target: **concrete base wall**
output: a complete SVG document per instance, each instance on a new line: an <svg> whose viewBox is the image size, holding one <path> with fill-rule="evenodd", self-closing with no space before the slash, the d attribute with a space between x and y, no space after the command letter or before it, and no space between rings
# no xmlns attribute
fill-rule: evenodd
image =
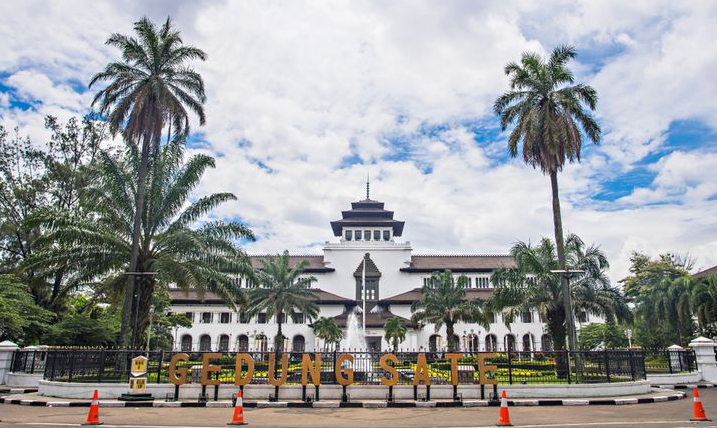
<svg viewBox="0 0 717 428"><path fill-rule="evenodd" d="M6 385L13 387L38 387L39 382L43 379L43 373L37 374L15 373L11 372L7 374Z"/></svg>
<svg viewBox="0 0 717 428"><path fill-rule="evenodd" d="M696 372L687 373L681 374L667 374L651 375L647 375L647 380L653 385L668 385L681 384L701 382L702 378L702 373L698 371Z"/></svg>
<svg viewBox="0 0 717 428"><path fill-rule="evenodd" d="M645 381L623 383L572 385L500 385L499 391L505 390L511 398L568 398L601 397L644 394L650 392L650 382ZM97 388L100 399L115 399L123 393L130 392L127 384L97 383L70 383L40 380L39 385L39 393L46 396L66 398L91 398L93 391ZM384 400L389 388L381 385L353 385L346 388L352 400ZM270 394L274 394L274 387L269 385L247 385L244 389L244 398L248 400L266 400ZM279 400L301 400L302 388L299 384L279 387ZM320 389L320 400L339 400L343 389L337 385L322 385ZM165 384L148 384L146 391L158 399L164 399L167 393L174 393L174 386ZM185 384L180 387L179 399L196 400L202 389L200 384ZM431 399L451 399L453 390L451 385L437 385L431 387ZM480 385L459 385L458 392L463 394L463 399L480 399ZM409 385L396 385L394 389L394 397L399 400L413 400L413 387ZM219 385L219 399L229 399L239 388L231 385ZM210 399L214 396L214 386L207 386L207 393ZM315 395L315 390L313 385L308 385L306 394ZM492 391L492 385L486 385L485 390L486 400ZM426 386L419 386L418 393L423 395L426 391Z"/></svg>

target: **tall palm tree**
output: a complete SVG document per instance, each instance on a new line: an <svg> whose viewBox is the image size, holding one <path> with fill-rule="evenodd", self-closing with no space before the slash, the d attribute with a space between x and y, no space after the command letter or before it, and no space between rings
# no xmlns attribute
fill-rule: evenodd
<svg viewBox="0 0 717 428"><path fill-rule="evenodd" d="M253 233L238 222L205 221L204 217L222 203L236 199L232 193L216 193L190 201L190 195L199 183L204 172L214 166L214 159L205 155L194 155L184 163L184 141L176 138L161 149L156 168L150 170L151 180L147 194L149 202L145 207L140 250L137 259L138 268L156 275L142 277L143 285L140 289L137 331L139 337L146 328L152 293L157 283L174 284L186 291L195 290L201 295L208 290L222 297L230 307L243 299L233 279L236 275L251 275L252 270L246 255L234 244L234 240L253 239ZM125 283L124 274L129 264L135 214L136 182L140 166L139 154L136 145L127 142L125 155L119 156L101 151L98 158L98 174L83 194L82 210L44 210L31 217L30 222L46 231L37 244L38 250L27 264L33 268L53 271L58 266L69 266L66 289L74 289L91 286L96 294L120 294ZM194 227L201 220L201 225Z"/></svg>
<svg viewBox="0 0 717 428"><path fill-rule="evenodd" d="M503 312L505 319L513 319L521 312L536 309L546 323L548 332L553 340L555 349L566 349L566 328L563 290L560 276L552 272L559 266L554 243L549 238L543 238L537 246L533 246L528 243L518 242L510 250L515 261L516 267L496 269L491 280L497 286L488 303L494 310ZM621 291L611 285L606 273L609 265L604 253L594 245L587 247L577 235L569 234L566 241L568 269L585 271L572 279L573 302L576 309L587 313L606 317L609 321L614 320L622 321L631 319L631 312Z"/></svg>
<svg viewBox="0 0 717 428"><path fill-rule="evenodd" d="M324 352L327 352L330 344L337 344L343 337L343 332L335 319L327 317L321 317L313 322L313 330L316 336L324 341Z"/></svg>
<svg viewBox="0 0 717 428"><path fill-rule="evenodd" d="M107 115L111 131L115 135L121 128L125 137L141 147L141 159L136 183L132 183L132 188L136 187L132 239L124 293L120 345L126 347L130 342L130 325L133 299L138 281L146 282L134 272L147 273L138 270L142 221L141 215L144 211L147 173L150 162L150 152L157 154L163 129L167 126L168 142L172 131L177 135L189 133L189 110L198 116L200 125L205 124L205 115L202 106L206 99L203 80L199 74L185 64L191 60L206 60L206 54L201 50L190 45L184 45L179 32L173 29L169 17L159 29L148 18L144 17L134 24L136 38L115 33L109 37L105 44L121 49L123 60L109 63L104 70L94 75L89 84L90 88L100 82L110 82L107 86L97 92L92 105L99 105L100 113Z"/></svg>
<svg viewBox="0 0 717 428"><path fill-rule="evenodd" d="M466 276L461 275L456 282L450 269L442 272L433 272L430 281L421 288L422 295L421 300L414 302L411 309L413 313L412 320L415 324L433 323L437 332L445 324L449 351L456 351L458 344L455 339L454 330L454 325L459 322L474 322L488 329L489 323L487 315L483 310L483 301L479 299L466 300L466 285L468 280Z"/></svg>
<svg viewBox="0 0 717 428"><path fill-rule="evenodd" d="M317 279L312 276L302 276L309 263L304 259L292 268L288 251L286 251L281 255L264 259L262 268L256 273L257 280L255 287L250 290L249 294L248 313L254 315L263 312L276 320L278 328L274 343L277 353L281 349L284 341L282 330L283 317L289 314L294 320L301 312L310 321L318 316L319 309L314 296L309 287Z"/></svg>
<svg viewBox="0 0 717 428"><path fill-rule="evenodd" d="M400 343L404 341L407 333L407 328L404 323L402 319L398 317L392 317L387 319L384 325L384 330L386 339L391 343L392 348L393 352L396 352Z"/></svg>
<svg viewBox="0 0 717 428"><path fill-rule="evenodd" d="M510 90L501 95L494 103L494 111L500 118L501 126L504 131L513 123L517 123L509 135L508 145L511 156L516 157L521 144L524 162L550 176L555 240L557 248L558 268L565 271L567 266L560 206L557 175L568 162L580 161L584 133L593 143L598 144L601 136L601 129L595 120L585 111L584 106L595 111L598 97L595 90L590 85L574 84L574 75L565 64L577 55L573 46L557 46L546 61L537 53L523 53L520 65L512 61L505 66L505 72L510 78ZM566 313L571 348L577 348L574 320ZM563 290L565 312L570 310L567 276L563 276L560 283Z"/></svg>
<svg viewBox="0 0 717 428"><path fill-rule="evenodd" d="M699 322L700 311L703 315L705 307L701 311L693 306L694 298L700 296L705 297L700 290L699 295L695 290L697 284L691 276L686 275L675 279L665 278L647 290L642 290L635 299L637 314L645 320L648 326L666 326L661 343L677 343L686 345L694 329L693 315L697 314Z"/></svg>

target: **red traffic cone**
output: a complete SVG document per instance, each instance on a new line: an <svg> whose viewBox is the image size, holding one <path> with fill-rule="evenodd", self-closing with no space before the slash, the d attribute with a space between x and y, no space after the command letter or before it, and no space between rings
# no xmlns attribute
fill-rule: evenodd
<svg viewBox="0 0 717 428"><path fill-rule="evenodd" d="M496 426L513 426L510 420L509 412L508 407L507 396L505 390L502 391L499 419Z"/></svg>
<svg viewBox="0 0 717 428"><path fill-rule="evenodd" d="M706 416L701 400L699 393L697 388L695 387L693 391L693 410L694 416L689 421L711 421Z"/></svg>
<svg viewBox="0 0 717 428"><path fill-rule="evenodd" d="M237 395L232 420L227 424L228 426L241 425L248 425L244 420L243 413L243 407L242 392L239 388Z"/></svg>
<svg viewBox="0 0 717 428"><path fill-rule="evenodd" d="M98 391L94 389L94 392L89 412L86 421L81 425L99 425L103 424L99 421L99 410Z"/></svg>

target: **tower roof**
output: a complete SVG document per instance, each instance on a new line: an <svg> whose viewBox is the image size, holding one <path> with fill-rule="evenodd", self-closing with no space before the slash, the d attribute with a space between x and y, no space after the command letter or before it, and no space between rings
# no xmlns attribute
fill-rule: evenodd
<svg viewBox="0 0 717 428"><path fill-rule="evenodd" d="M393 228L393 236L401 236L405 222L396 220L393 217L395 212L386 210L385 211L383 202L367 199L351 203L351 210L342 211L342 219L331 222L332 229L335 236L341 236L343 227L389 227Z"/></svg>

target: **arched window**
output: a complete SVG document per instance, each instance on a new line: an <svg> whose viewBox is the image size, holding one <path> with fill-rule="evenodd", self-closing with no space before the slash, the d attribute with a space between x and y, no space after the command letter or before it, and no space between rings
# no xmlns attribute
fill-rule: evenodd
<svg viewBox="0 0 717 428"><path fill-rule="evenodd" d="M530 334L525 334L522 339L522 350L526 352L528 352L532 351L532 339Z"/></svg>
<svg viewBox="0 0 717 428"><path fill-rule="evenodd" d="M182 352L188 352L192 351L192 339L191 335L186 334L182 336L181 341L181 348L180 348Z"/></svg>
<svg viewBox="0 0 717 428"><path fill-rule="evenodd" d="M504 348L506 351L513 352L515 351L515 336L509 334L504 337Z"/></svg>
<svg viewBox="0 0 717 428"><path fill-rule="evenodd" d="M436 352L440 350L441 346L441 336L437 334L435 334L429 337L429 351L432 352Z"/></svg>
<svg viewBox="0 0 717 428"><path fill-rule="evenodd" d="M470 352L478 352L479 350L479 339L478 335L474 334L469 334L467 338L467 344L469 353Z"/></svg>
<svg viewBox="0 0 717 428"><path fill-rule="evenodd" d="M541 350L544 351L551 351L553 350L553 346L552 337L548 334L543 334L541 338Z"/></svg>
<svg viewBox="0 0 717 428"><path fill-rule="evenodd" d="M497 350L497 338L494 334L490 334L486 336L485 343L485 350L488 352L496 352Z"/></svg>
<svg viewBox="0 0 717 428"><path fill-rule="evenodd" d="M293 339L291 348L292 352L303 353L305 350L305 340L304 336L300 335L296 335Z"/></svg>
<svg viewBox="0 0 717 428"><path fill-rule="evenodd" d="M268 346L268 342L266 336L262 334L256 336L256 347L257 351L262 352L267 352Z"/></svg>
<svg viewBox="0 0 717 428"><path fill-rule="evenodd" d="M240 335L239 337L238 335L236 349L239 352L247 352L249 349L249 338L245 335Z"/></svg>
<svg viewBox="0 0 717 428"><path fill-rule="evenodd" d="M200 337L199 351L208 352L206 351L211 351L211 340L210 336L205 334Z"/></svg>
<svg viewBox="0 0 717 428"><path fill-rule="evenodd" d="M219 340L218 351L221 352L227 352L229 349L229 336L224 334L220 336Z"/></svg>

